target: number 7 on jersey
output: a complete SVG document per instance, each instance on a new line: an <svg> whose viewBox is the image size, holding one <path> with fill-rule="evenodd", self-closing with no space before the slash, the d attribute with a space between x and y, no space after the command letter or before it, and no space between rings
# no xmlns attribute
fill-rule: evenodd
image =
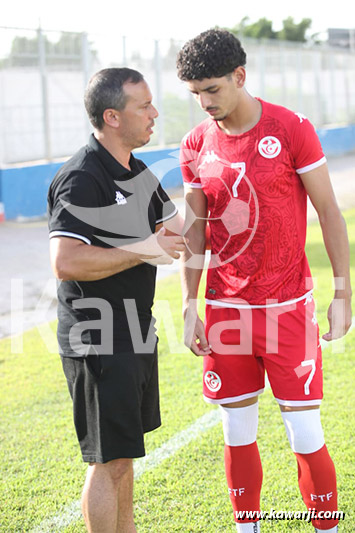
<svg viewBox="0 0 355 533"><path fill-rule="evenodd" d="M231 163L231 168L234 169L239 169L239 173L232 187L233 198L234 197L238 197L238 193L237 188L245 174L246 168L246 166L244 162L238 162L234 163Z"/></svg>

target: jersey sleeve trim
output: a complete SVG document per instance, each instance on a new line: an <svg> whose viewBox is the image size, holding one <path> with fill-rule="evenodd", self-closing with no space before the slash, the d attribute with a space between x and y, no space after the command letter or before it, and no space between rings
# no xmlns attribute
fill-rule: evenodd
<svg viewBox="0 0 355 533"><path fill-rule="evenodd" d="M326 158L325 156L316 162L296 170L296 171L298 174L302 174L315 169L316 168L317 168L325 163L326 163Z"/></svg>
<svg viewBox="0 0 355 533"><path fill-rule="evenodd" d="M160 219L158 219L157 218L156 223L160 223L169 220L175 216L178 212L178 210L176 206L174 210L171 214L170 214Z"/></svg>
<svg viewBox="0 0 355 533"><path fill-rule="evenodd" d="M183 183L184 188L200 189L202 188L202 184L200 183L194 183L184 182L184 185Z"/></svg>
<svg viewBox="0 0 355 533"><path fill-rule="evenodd" d="M62 231L53 231L49 233L49 238L57 237L59 236L75 238L84 242L89 245L91 245L91 241L88 238L78 234L70 232Z"/></svg>

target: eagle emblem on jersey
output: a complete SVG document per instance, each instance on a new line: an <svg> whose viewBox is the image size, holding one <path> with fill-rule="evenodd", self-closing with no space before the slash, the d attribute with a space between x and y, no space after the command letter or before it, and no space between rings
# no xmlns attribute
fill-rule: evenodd
<svg viewBox="0 0 355 533"><path fill-rule="evenodd" d="M258 146L258 150L261 155L266 158L269 159L277 157L281 151L281 142L276 137L272 136L266 136L260 140Z"/></svg>
<svg viewBox="0 0 355 533"><path fill-rule="evenodd" d="M222 384L222 383L221 379L219 375L212 371L208 371L205 375L204 380L207 387L211 392L216 392L221 388Z"/></svg>

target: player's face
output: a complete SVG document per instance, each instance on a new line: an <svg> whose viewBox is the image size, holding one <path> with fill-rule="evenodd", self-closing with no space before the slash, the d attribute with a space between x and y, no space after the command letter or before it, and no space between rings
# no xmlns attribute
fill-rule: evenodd
<svg viewBox="0 0 355 533"><path fill-rule="evenodd" d="M127 97L125 108L119 112L120 122L120 133L126 145L133 149L144 145L148 143L153 132L154 120L158 116L158 112L152 103L152 95L148 86L144 80L136 84L130 83L124 84L124 91Z"/></svg>
<svg viewBox="0 0 355 533"><path fill-rule="evenodd" d="M187 82L187 86L190 91L195 97L201 108L210 115L213 120L220 121L224 120L234 112L236 108L238 100L238 89L243 85L240 85L237 69L232 74L217 78L206 78L202 80L192 80Z"/></svg>

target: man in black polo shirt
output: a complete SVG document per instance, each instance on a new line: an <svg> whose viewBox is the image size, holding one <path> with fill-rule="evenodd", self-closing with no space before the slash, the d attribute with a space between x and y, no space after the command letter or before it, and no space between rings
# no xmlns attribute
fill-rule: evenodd
<svg viewBox="0 0 355 533"><path fill-rule="evenodd" d="M85 95L85 107L95 131L88 144L77 152L58 172L49 188L48 203L51 260L53 271L60 282L58 288L58 339L63 366L73 401L74 421L84 461L90 462L82 497L82 509L88 532L129 533L136 531L133 519L133 458L145 455L143 434L160 426L157 362L157 342L151 310L155 289L156 265L173 262L184 248L183 238L178 235L182 226L177 210L155 176L130 152L149 141L157 114L148 85L139 72L125 68L113 68L100 71L90 80Z"/></svg>

